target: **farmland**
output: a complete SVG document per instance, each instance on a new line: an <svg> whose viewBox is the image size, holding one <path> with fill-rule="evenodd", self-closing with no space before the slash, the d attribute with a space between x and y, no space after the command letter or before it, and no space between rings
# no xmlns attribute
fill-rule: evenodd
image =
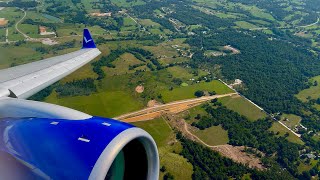
<svg viewBox="0 0 320 180"><path fill-rule="evenodd" d="M180 143L175 142L175 136L172 129L170 127L165 121L164 119L160 118L152 121L137 122L133 124L145 130L150 133L155 140L159 149L160 161L160 165L166 167L167 171L174 175L175 178L183 180L187 179L191 179L192 171L192 165L184 158L178 154L182 147L181 147ZM160 173L160 179L163 177L164 173Z"/></svg>
<svg viewBox="0 0 320 180"><path fill-rule="evenodd" d="M167 90L163 91L162 94L164 102L169 102L178 100L187 99L195 97L194 95L195 91L199 90L206 91L214 91L218 94L223 94L232 93L233 91L219 81L215 80L213 81L208 83L204 82L202 83L198 83L185 87L181 87L175 88L171 91Z"/></svg>

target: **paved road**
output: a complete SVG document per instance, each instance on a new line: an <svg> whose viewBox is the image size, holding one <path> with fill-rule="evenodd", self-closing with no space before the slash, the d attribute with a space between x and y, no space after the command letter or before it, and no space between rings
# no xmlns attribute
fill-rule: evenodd
<svg viewBox="0 0 320 180"><path fill-rule="evenodd" d="M262 111L265 112L267 115L271 115L267 112L262 108L253 102L249 99L242 95L226 83L220 79L218 80L236 92L241 96L251 103ZM285 124L280 121L279 121L275 118L273 118L273 120L277 121L283 126L290 131L296 136L300 138L301 136L302 135L295 132L291 129L285 125Z"/></svg>
<svg viewBox="0 0 320 180"><path fill-rule="evenodd" d="M173 108L176 106L188 103L192 104L194 103L198 103L208 101L213 99L218 98L229 96L237 95L237 93L228 93L230 94L219 95L209 96L205 96L200 98L196 98L178 101L173 102L148 108L126 114L116 117L113 118L115 119L122 120L131 117L139 116L147 114L154 113L160 111L164 111L168 109Z"/></svg>

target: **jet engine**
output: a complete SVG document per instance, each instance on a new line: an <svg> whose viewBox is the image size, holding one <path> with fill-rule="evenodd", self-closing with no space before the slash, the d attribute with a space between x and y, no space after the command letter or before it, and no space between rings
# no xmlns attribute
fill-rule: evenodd
<svg viewBox="0 0 320 180"><path fill-rule="evenodd" d="M85 119L81 118L81 114L76 114L77 111L54 105L24 100L9 99L0 106L0 179L95 179L147 179L149 180L158 179L159 173L159 160L157 147L152 137L145 131L132 125L122 122L106 118L88 116L84 115ZM24 110L25 117L14 116L16 111ZM46 109L57 114L51 114L46 116ZM59 113L63 114L64 119L58 116ZM78 118L71 119L73 115ZM9 110L4 112L5 107ZM36 113L40 117L35 117ZM68 114L67 119L64 114ZM17 104L20 108L16 109ZM21 111L17 114L21 115Z"/></svg>

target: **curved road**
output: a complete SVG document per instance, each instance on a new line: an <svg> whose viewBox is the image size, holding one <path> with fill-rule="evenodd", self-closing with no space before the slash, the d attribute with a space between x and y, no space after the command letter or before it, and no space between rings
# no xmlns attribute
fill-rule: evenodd
<svg viewBox="0 0 320 180"><path fill-rule="evenodd" d="M188 129L187 123L184 121L184 128L187 133L196 139L204 145L210 148L219 147L217 146L212 146L207 144L198 137L190 132Z"/></svg>
<svg viewBox="0 0 320 180"><path fill-rule="evenodd" d="M19 9L24 12L24 16L15 24L15 28L19 33L23 35L25 39L30 39L30 37L18 29L19 22L20 24L24 19L26 17L27 13L24 9L18 8Z"/></svg>

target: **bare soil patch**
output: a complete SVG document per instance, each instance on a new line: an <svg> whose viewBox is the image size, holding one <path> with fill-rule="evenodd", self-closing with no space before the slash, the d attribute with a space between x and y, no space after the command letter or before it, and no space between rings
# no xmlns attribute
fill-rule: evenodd
<svg viewBox="0 0 320 180"><path fill-rule="evenodd" d="M153 107L159 105L163 104L155 100L151 100L147 103L147 107Z"/></svg>
<svg viewBox="0 0 320 180"><path fill-rule="evenodd" d="M144 86L140 85L136 87L135 90L137 93L141 93L144 92Z"/></svg>
<svg viewBox="0 0 320 180"><path fill-rule="evenodd" d="M236 162L244 164L249 164L247 165L251 168L261 169L259 170L264 170L265 168L262 164L259 158L257 157L253 154L249 154L245 152L244 151L245 147L243 146L222 145L221 145L213 147L212 148L212 149L219 152L220 154L233 160Z"/></svg>
<svg viewBox="0 0 320 180"><path fill-rule="evenodd" d="M224 49L232 51L232 54L239 54L240 52L241 51L235 48L230 45L227 45L223 47Z"/></svg>
<svg viewBox="0 0 320 180"><path fill-rule="evenodd" d="M4 26L7 25L8 22L9 21L4 18L0 18L0 26Z"/></svg>

